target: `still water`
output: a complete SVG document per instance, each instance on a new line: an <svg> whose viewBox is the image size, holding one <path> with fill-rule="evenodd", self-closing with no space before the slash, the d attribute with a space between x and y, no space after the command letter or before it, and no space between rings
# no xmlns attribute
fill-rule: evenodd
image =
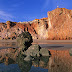
<svg viewBox="0 0 72 72"><path fill-rule="evenodd" d="M47 56L41 57L43 56L39 57L35 57L34 60L26 61L24 61L24 57L26 56L22 55L18 52L20 50L17 50L18 48L8 48L6 50L5 46L6 44L4 44L4 50L3 48L2 50L3 46L1 43L2 46L0 46L1 50L0 48L0 72L72 72L72 55L70 51L72 51L72 49L70 48L63 48L63 46L53 46L55 47L51 46L51 47L44 44L44 46L42 43L42 46L48 48L49 52L50 50L51 56ZM10 46L12 47L13 46L14 47L15 45L13 42ZM9 47L8 44L6 47L8 46Z"/></svg>

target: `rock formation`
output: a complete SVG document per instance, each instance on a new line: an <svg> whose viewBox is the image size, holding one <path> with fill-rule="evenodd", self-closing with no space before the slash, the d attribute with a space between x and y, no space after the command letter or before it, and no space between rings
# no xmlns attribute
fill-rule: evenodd
<svg viewBox="0 0 72 72"><path fill-rule="evenodd" d="M26 32L22 32L17 38L17 40L18 44L17 42L19 49L20 47L20 52L21 54L26 56L25 60L33 59L30 57L36 57L34 56L38 57L45 56L50 56L50 54L48 50L49 49L43 48L43 49L37 44L32 45L31 42L32 44L33 40L32 37L30 33L25 31Z"/></svg>
<svg viewBox="0 0 72 72"><path fill-rule="evenodd" d="M71 36L72 32L72 22L71 24L72 20L72 10L70 10L63 8L56 8L56 9L50 12L48 12L48 22L49 26L48 33L48 38L51 39L64 40L68 39L68 40L72 38L72 34Z"/></svg>
<svg viewBox="0 0 72 72"><path fill-rule="evenodd" d="M70 10L63 8L56 8L55 10L49 11L48 12L48 17L46 18L38 19L32 20L34 21L22 22L17 22L19 23L15 22L8 21L5 23L0 23L0 37L1 41L3 39L16 39L18 35L25 31L27 31L32 35L33 39L40 39L55 40L68 40L72 39L72 34L71 36L72 32L72 22L71 24L72 20L72 10Z"/></svg>

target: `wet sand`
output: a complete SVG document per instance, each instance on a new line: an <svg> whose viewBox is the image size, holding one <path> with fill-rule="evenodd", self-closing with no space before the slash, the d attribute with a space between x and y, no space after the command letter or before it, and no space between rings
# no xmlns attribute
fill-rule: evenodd
<svg viewBox="0 0 72 72"><path fill-rule="evenodd" d="M72 40L33 40L33 44L37 43L36 44L38 43L39 44L72 44Z"/></svg>
<svg viewBox="0 0 72 72"><path fill-rule="evenodd" d="M66 48L67 49L72 48L72 40L33 40L33 43L31 44L39 44L42 48L55 49L61 49ZM1 50L3 48L13 48L11 47L17 48L17 44L16 40L0 40L0 46Z"/></svg>
<svg viewBox="0 0 72 72"><path fill-rule="evenodd" d="M72 44L72 40L44 40L34 39L32 44L36 44L34 43L38 44L36 43L41 44L53 44L51 43L55 44L59 44L57 43L63 44L61 43L65 44L63 43L67 44L65 43L70 44ZM4 42L2 43L7 42L16 42L16 40L0 40L0 43Z"/></svg>

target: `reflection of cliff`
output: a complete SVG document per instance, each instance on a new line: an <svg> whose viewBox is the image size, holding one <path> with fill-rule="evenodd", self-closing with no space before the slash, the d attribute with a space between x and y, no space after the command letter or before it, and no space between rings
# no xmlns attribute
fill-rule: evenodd
<svg viewBox="0 0 72 72"><path fill-rule="evenodd" d="M46 18L38 19L32 20L34 21L22 22L17 22L19 23L15 22L8 21L5 23L0 23L0 39L16 39L16 37L24 31L27 31L32 35L33 39L48 39L55 40L53 39L58 40L68 40L72 39L71 35L72 37L72 10L70 10L63 8L55 8L57 9L48 12L48 17Z"/></svg>
<svg viewBox="0 0 72 72"><path fill-rule="evenodd" d="M19 68L20 68L21 72L29 72L29 70L30 70L32 65L36 67L39 67L44 68L48 65L49 57L50 56L46 56L42 57L43 56L39 57L34 57L36 56L32 57L33 59L32 61L32 59L28 61L24 61L24 57L25 59L26 55L22 54L20 50L21 49L9 48L7 49L1 49L0 52L0 63L5 63L5 64L8 69L7 65L8 66L11 64L18 64Z"/></svg>
<svg viewBox="0 0 72 72"><path fill-rule="evenodd" d="M50 51L52 55L49 60L48 67L48 71L51 72L72 72L72 58L69 54L69 50L50 50Z"/></svg>
<svg viewBox="0 0 72 72"><path fill-rule="evenodd" d="M4 49L0 50L0 63L5 63L5 65L8 65L5 67L9 68L7 66L9 66L11 64L18 64L19 68L20 68L21 72L29 72L30 68L31 70L32 62L30 61L26 62L25 60L24 62L24 58L25 56L21 54L20 53L19 49L16 49L12 48L14 49L10 48L8 49ZM6 70L7 70L7 69L6 68Z"/></svg>
<svg viewBox="0 0 72 72"><path fill-rule="evenodd" d="M25 72L23 71L28 72L30 70L32 65L36 67L40 67L43 68L48 69L48 72L72 72L72 56L70 56L69 51L70 50L53 50L49 49L49 50L51 54L51 55L49 58L48 56L44 57L40 56L42 57L35 57L33 61L32 60L28 61L24 61L24 59L26 56L21 54L19 49L13 49L15 48L11 49L4 49L0 50L0 63L5 63L7 65L14 63L12 64L18 64L18 65L22 72Z"/></svg>
<svg viewBox="0 0 72 72"><path fill-rule="evenodd" d="M12 63L16 63L15 62L17 55L18 57L19 49L11 48L7 48L9 49L1 49L0 52L0 62L2 62L6 64L7 65Z"/></svg>

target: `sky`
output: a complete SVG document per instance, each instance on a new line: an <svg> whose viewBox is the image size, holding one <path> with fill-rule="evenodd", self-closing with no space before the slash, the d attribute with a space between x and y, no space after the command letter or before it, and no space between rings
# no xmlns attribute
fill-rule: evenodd
<svg viewBox="0 0 72 72"><path fill-rule="evenodd" d="M22 22L27 21L31 21L35 19L40 19L44 17L48 17L47 14L48 11L51 11L57 8L58 5L60 7L58 8L63 8L72 9L72 0L0 0L0 22L12 21L16 22L20 22L21 21Z"/></svg>

